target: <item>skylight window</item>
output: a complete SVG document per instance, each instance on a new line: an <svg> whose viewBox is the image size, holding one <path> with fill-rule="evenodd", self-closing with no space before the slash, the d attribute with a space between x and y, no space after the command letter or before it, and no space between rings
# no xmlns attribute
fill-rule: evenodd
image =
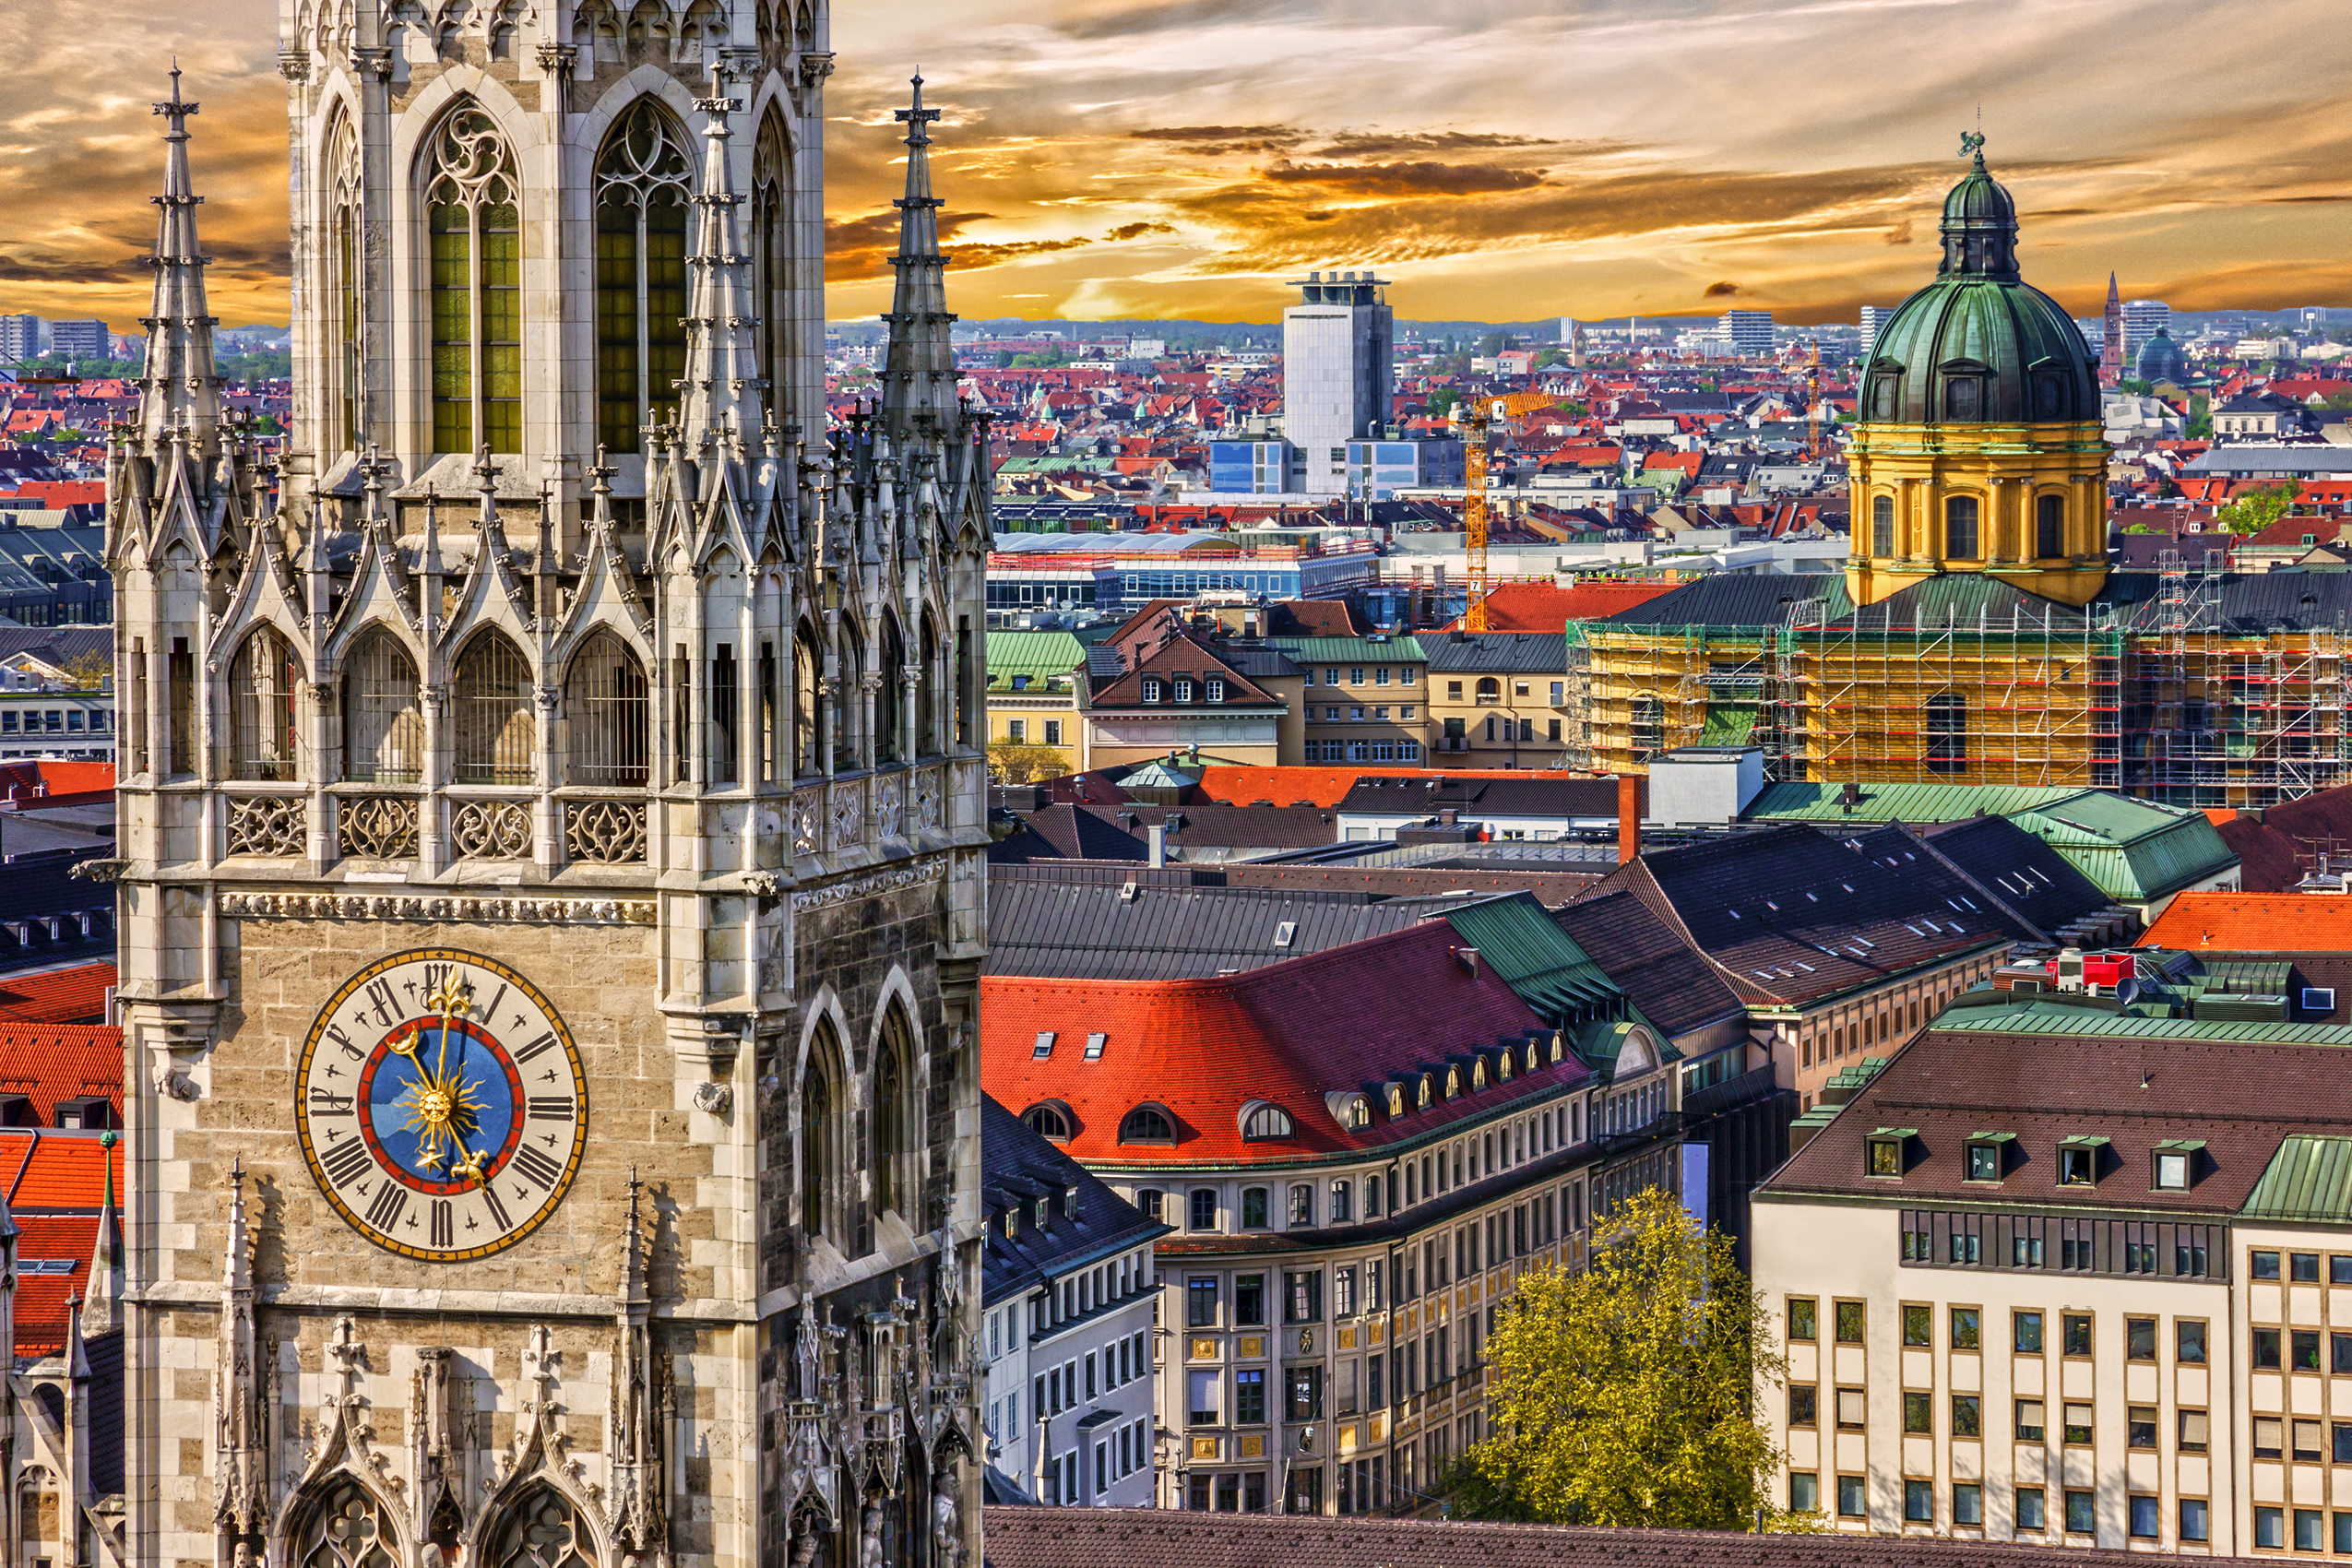
<svg viewBox="0 0 2352 1568"><path fill-rule="evenodd" d="M1084 1051L1084 1059L1087 1061L1097 1061L1100 1059L1107 1042L1107 1033L1088 1033L1086 1041Z"/></svg>
<svg viewBox="0 0 2352 1568"><path fill-rule="evenodd" d="M1288 948L1294 943L1296 932L1296 921L1285 921L1278 924L1275 932L1272 944L1277 948Z"/></svg>
<svg viewBox="0 0 2352 1568"><path fill-rule="evenodd" d="M1050 1059L1056 1037L1056 1031L1040 1031L1036 1035L1032 1059L1041 1061Z"/></svg>

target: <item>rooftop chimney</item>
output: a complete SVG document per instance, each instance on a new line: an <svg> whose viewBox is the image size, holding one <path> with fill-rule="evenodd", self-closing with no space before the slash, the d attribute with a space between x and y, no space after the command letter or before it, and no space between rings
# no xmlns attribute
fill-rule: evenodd
<svg viewBox="0 0 2352 1568"><path fill-rule="evenodd" d="M1149 849L1149 865L1155 869L1165 865L1165 841L1166 828L1164 825L1155 824L1147 828L1147 838Z"/></svg>
<svg viewBox="0 0 2352 1568"><path fill-rule="evenodd" d="M1635 860L1641 852L1641 778L1634 775L1621 775L1618 778L1619 863L1622 865Z"/></svg>

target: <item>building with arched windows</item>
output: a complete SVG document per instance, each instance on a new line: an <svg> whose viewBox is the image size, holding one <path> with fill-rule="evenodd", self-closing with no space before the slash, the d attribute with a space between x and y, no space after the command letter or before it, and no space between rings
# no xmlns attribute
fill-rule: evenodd
<svg viewBox="0 0 2352 1568"><path fill-rule="evenodd" d="M275 486L220 406L196 221L190 117L173 77L142 409L110 453L108 562L120 593L122 1010L125 1043L125 1508L76 1562L540 1568L782 1568L977 1562L981 1442L974 1346L982 1246L975 1006L982 919L985 432L956 400L921 82L909 108L884 394L830 429L820 378L827 13L824 0L374 0L284 9L280 53L292 125L295 405Z"/></svg>

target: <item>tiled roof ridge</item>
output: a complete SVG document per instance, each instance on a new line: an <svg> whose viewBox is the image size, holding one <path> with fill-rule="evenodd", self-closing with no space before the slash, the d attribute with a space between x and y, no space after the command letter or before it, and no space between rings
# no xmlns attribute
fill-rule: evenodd
<svg viewBox="0 0 2352 1568"><path fill-rule="evenodd" d="M987 977L1019 983L1026 989L1066 987L1075 990L1107 992L1112 988L1132 989L1157 994L1206 995L1221 990L1236 992L1250 984L1281 984L1313 973L1315 968L1350 957L1360 950L1379 944L1420 939L1433 926L1443 931L1445 938L1464 946L1439 917L1431 915L1410 926L1231 974L1176 979L1038 979L1018 976Z"/></svg>

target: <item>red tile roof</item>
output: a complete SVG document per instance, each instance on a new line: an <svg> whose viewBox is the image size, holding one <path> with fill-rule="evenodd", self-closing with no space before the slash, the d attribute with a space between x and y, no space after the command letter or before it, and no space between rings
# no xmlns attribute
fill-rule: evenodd
<svg viewBox="0 0 2352 1568"><path fill-rule="evenodd" d="M112 1165L118 1201L122 1191L123 1147L118 1140L111 1150L101 1145L102 1134L34 1128L0 1128L0 1180L6 1180L8 1206L21 1219L25 1214L84 1210L95 1214L103 1205L107 1168Z"/></svg>
<svg viewBox="0 0 2352 1568"><path fill-rule="evenodd" d="M1503 582L1491 588L1486 600L1489 630L1561 633L1569 620L1600 619L1640 605L1683 586L1678 581L1596 581L1565 588L1543 582ZM1450 630L1460 624L1457 620L1443 629Z"/></svg>
<svg viewBox="0 0 2352 1568"><path fill-rule="evenodd" d="M1210 801L1245 806L1263 801L1278 806L1311 805L1328 808L1338 805L1360 778L1519 778L1528 777L1528 770L1416 769L1393 766L1320 766L1218 765L1204 767L1200 783L1202 793Z"/></svg>
<svg viewBox="0 0 2352 1568"><path fill-rule="evenodd" d="M1075 1130L1067 1150L1079 1160L1182 1165L1288 1159L1389 1145L1587 1074L1574 1056L1391 1123L1382 1106L1372 1127L1352 1132L1341 1126L1325 1097L1412 1072L1542 1028L1541 1021L1489 965L1473 968L1455 955L1463 944L1448 923L1436 921L1233 976L1197 980L1105 981L983 977L982 1088L1019 1114L1045 1101L1067 1106ZM1146 1102L1165 1107L1178 1125L1174 1146L1121 1145L1117 1130L1127 1112ZM1244 1143L1240 1120L1251 1101L1268 1101L1290 1114L1295 1136ZM1094 1032L1108 1036L1099 1061L1086 1061L1084 1044ZM1035 1059L1039 1036L1056 1035L1049 1059Z"/></svg>
<svg viewBox="0 0 2352 1568"><path fill-rule="evenodd" d="M27 1095L44 1125L51 1125L57 1102L90 1096L104 1096L114 1109L117 1123L122 1118L124 1064L121 1029L110 1027L0 1021L0 1093ZM26 981L12 978L11 986L22 986Z"/></svg>
<svg viewBox="0 0 2352 1568"><path fill-rule="evenodd" d="M66 1336L69 1301L85 1295L100 1218L95 1213L86 1216L30 1216L18 1218L19 1270L14 1296L15 1351L19 1357L50 1355L64 1348ZM70 1270L53 1270L54 1264L71 1263ZM34 1270L34 1263L53 1265Z"/></svg>
<svg viewBox="0 0 2352 1568"><path fill-rule="evenodd" d="M2352 897L2314 894L2192 891L2178 894L2141 938L2140 945L2193 951L2204 949L2254 951L2352 952Z"/></svg>
<svg viewBox="0 0 2352 1568"><path fill-rule="evenodd" d="M14 973L0 977L0 1025L11 1022L98 1026L104 1020L106 991L117 983L117 972L113 963L100 961L33 973Z"/></svg>

